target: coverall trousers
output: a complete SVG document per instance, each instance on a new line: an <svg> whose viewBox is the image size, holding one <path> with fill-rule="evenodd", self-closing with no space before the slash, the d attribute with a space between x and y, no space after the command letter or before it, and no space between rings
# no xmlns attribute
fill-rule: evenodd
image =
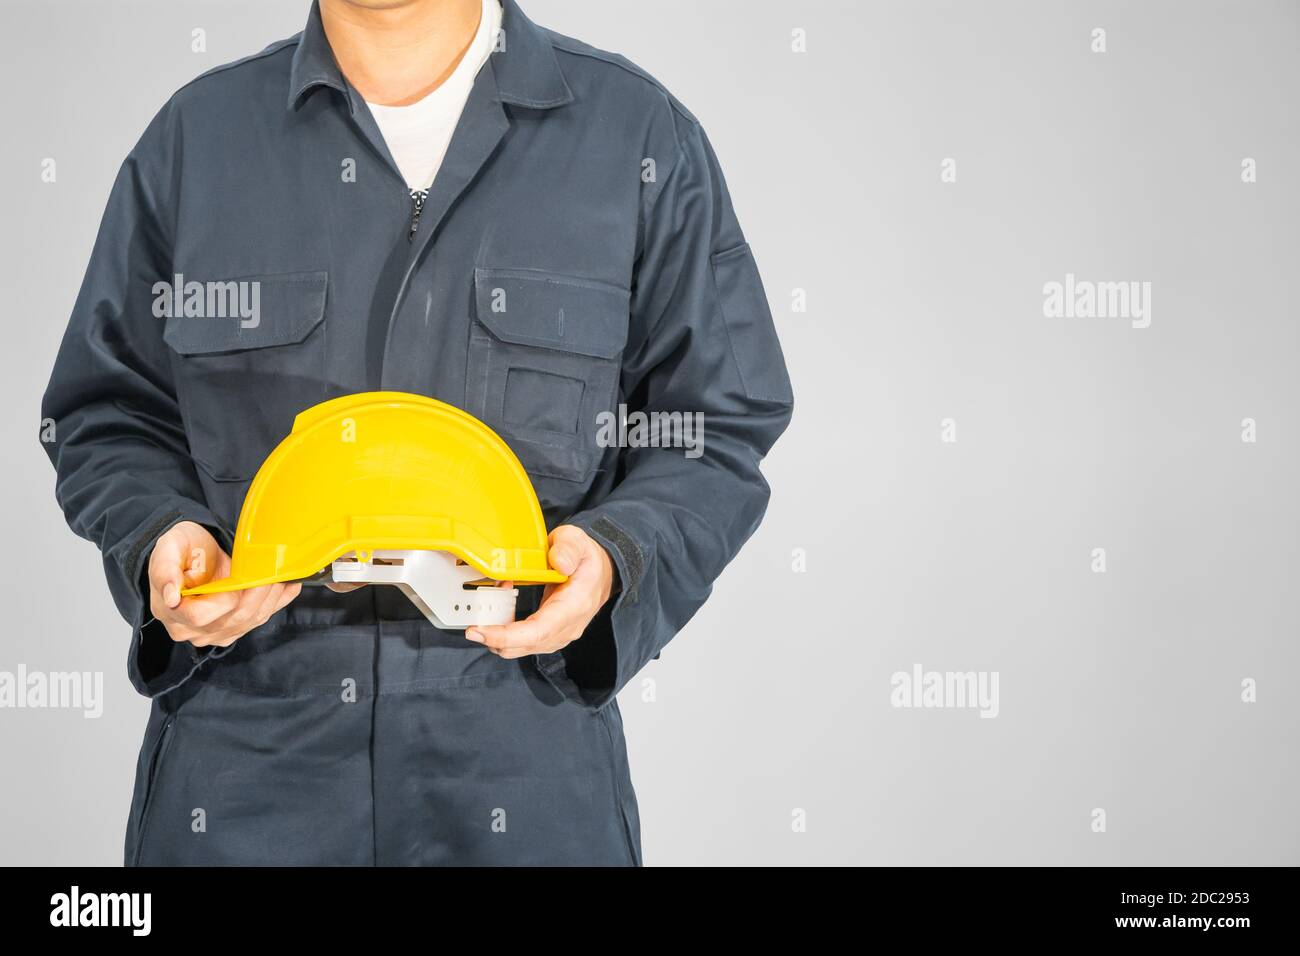
<svg viewBox="0 0 1300 956"><path fill-rule="evenodd" d="M421 619L342 627L262 629L212 670L155 701L141 754L126 850L126 862L143 865L569 865L636 865L640 863L639 826L616 701L596 711L573 704L551 681L564 682L564 675L543 676L532 659L502 660L453 632L442 632Z"/></svg>

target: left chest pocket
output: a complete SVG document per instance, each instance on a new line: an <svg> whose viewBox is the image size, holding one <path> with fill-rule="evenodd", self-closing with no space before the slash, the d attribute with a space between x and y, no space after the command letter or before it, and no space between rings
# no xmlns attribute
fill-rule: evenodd
<svg viewBox="0 0 1300 956"><path fill-rule="evenodd" d="M215 284L239 294L239 283L251 283L244 299L258 303L246 318L229 308L213 310L211 314L168 317L163 336L172 353L179 402L193 460L209 477L219 482L241 482L251 479L267 455L290 431L295 415L325 398L325 319L328 272L320 271L256 276Z"/></svg>
<svg viewBox="0 0 1300 956"><path fill-rule="evenodd" d="M601 455L596 441L600 412L613 411L618 389L621 353L628 337L629 290L587 278L534 270L477 268L475 272L475 321L471 326L466 386L466 409L502 435L532 475L581 482L590 478Z"/></svg>

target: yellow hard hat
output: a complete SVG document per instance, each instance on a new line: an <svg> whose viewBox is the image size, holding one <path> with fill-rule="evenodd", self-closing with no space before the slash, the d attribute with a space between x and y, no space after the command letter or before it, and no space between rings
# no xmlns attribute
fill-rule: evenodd
<svg viewBox="0 0 1300 956"><path fill-rule="evenodd" d="M485 424L462 410L427 397L399 392L367 392L325 401L297 415L291 433L271 452L252 481L238 518L229 577L183 590L185 596L222 592L309 578L332 566L381 564L386 570L414 552L443 552L463 561L448 560L464 582L480 577L520 583L560 583L567 578L547 565L547 532L538 500L525 470L505 442ZM369 580L400 583L390 572L369 578L336 573L335 580ZM457 613L465 594L458 582Z"/></svg>

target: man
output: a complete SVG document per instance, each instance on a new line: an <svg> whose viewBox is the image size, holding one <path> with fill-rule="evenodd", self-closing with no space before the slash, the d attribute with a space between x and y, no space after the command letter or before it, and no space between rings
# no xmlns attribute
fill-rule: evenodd
<svg viewBox="0 0 1300 956"><path fill-rule="evenodd" d="M129 864L640 864L639 826L615 693L684 626L763 515L769 492L758 463L789 422L793 398L770 312L710 145L693 116L649 76L622 59L537 27L509 0L319 0L302 34L202 76L172 96L122 166L45 398L42 415L57 421L57 495L74 530L100 545L114 599L134 628L128 666L135 687L153 699L127 832ZM181 588L228 574L233 527L252 476L301 410L332 397L376 388L425 394L464 408L502 434L530 473L551 532L550 562L571 578L543 596L525 588L516 624L457 632L437 630L393 587L337 593L292 583L182 599ZM598 424L620 408L704 418L695 455L665 439L611 447Z"/></svg>

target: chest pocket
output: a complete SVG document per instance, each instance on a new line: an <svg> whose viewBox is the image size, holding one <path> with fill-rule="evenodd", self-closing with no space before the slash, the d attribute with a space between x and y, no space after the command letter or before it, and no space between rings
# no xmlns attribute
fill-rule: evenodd
<svg viewBox="0 0 1300 956"><path fill-rule="evenodd" d="M471 326L466 386L466 409L504 437L531 475L580 482L591 477L601 455L597 443L599 413L614 410L619 380L620 358L628 333L629 291L621 287L585 278L536 270L479 268L475 270L475 321Z"/></svg>
<svg viewBox="0 0 1300 956"><path fill-rule="evenodd" d="M289 433L295 415L325 398L325 313L328 273L323 271L255 276L204 284L203 316L173 316L167 320L163 338L175 355L176 387L192 455L198 466L217 482L250 480L269 452ZM228 307L231 296L243 296L244 312Z"/></svg>

